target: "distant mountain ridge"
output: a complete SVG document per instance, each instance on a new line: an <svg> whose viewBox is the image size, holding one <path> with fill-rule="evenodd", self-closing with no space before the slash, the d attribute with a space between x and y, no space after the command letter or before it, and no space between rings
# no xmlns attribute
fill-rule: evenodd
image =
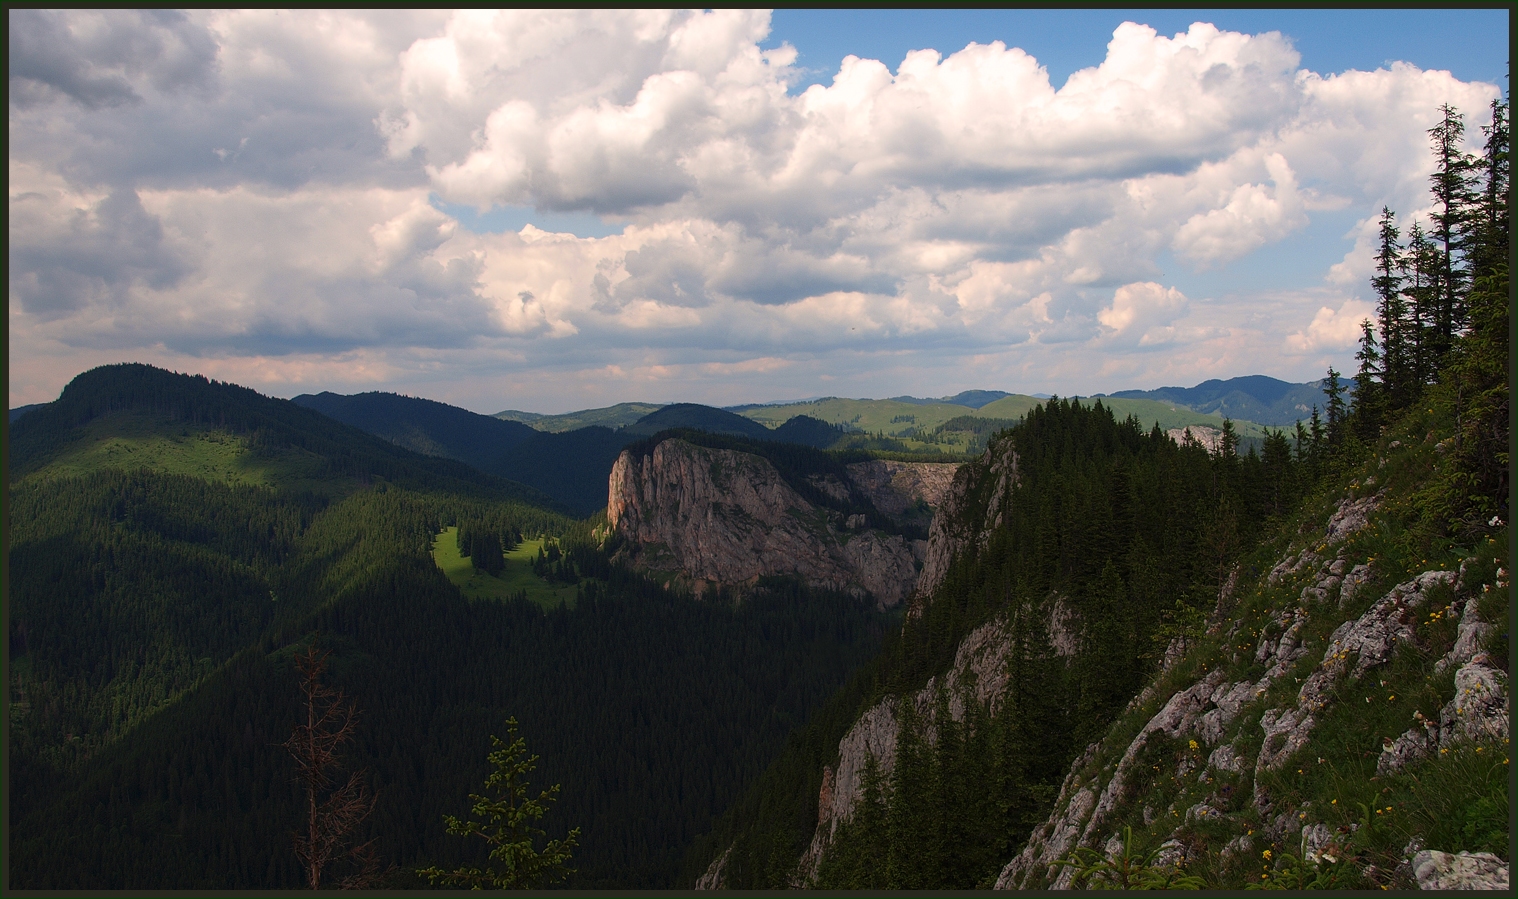
<svg viewBox="0 0 1518 899"><path fill-rule="evenodd" d="M292 399L293 403L319 412L338 421L361 429L418 453L456 459L483 471L489 471L505 450L538 434L536 430L519 422L502 420L431 400L381 392L346 395L323 392L315 395L303 394Z"/></svg>
<svg viewBox="0 0 1518 899"><path fill-rule="evenodd" d="M891 397L892 400L918 405L944 404L965 406L972 409L979 409L992 402L1013 395L1005 391L972 389L963 391L955 395L938 398L922 398L907 396Z"/></svg>
<svg viewBox="0 0 1518 899"><path fill-rule="evenodd" d="M1190 388L1164 387L1153 390L1129 390L1097 395L1120 399L1144 399L1181 405L1203 414L1216 414L1276 427L1292 426L1296 421L1309 417L1314 406L1321 411L1327 407L1322 381L1296 384L1261 375L1251 375L1222 380L1212 379ZM1352 383L1352 379L1345 379L1346 386Z"/></svg>
<svg viewBox="0 0 1518 899"><path fill-rule="evenodd" d="M416 452L457 460L486 473L524 484L554 499L578 516L590 515L605 505L611 467L624 446L664 431L684 429L825 449L844 435L844 429L805 415L796 415L774 430L743 416L709 406L687 403L659 406L631 403L559 416L553 426L533 427L518 421L488 416L429 400L377 392L348 396L328 393L297 396L293 402ZM590 424L563 431L556 425L577 420L621 420L645 408L651 410L618 428Z"/></svg>
<svg viewBox="0 0 1518 899"><path fill-rule="evenodd" d="M508 410L496 413L493 418L524 423L539 431L559 433L592 426L599 426L614 429L621 428L635 423L640 419L663 408L666 404L656 404L637 402L625 402L606 407L582 410L558 414L546 414Z"/></svg>

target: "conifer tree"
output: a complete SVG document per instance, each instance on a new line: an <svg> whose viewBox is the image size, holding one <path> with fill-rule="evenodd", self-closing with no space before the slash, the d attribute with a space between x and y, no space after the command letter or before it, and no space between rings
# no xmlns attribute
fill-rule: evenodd
<svg viewBox="0 0 1518 899"><path fill-rule="evenodd" d="M567 866L581 831L576 827L562 840L549 840L540 851L534 844L547 834L536 825L560 791L560 784L543 790L536 799L529 798L526 776L535 770L539 756L527 754L525 740L519 736L515 717L507 720L507 741L491 735L494 750L487 756L493 770L484 783L490 795L470 794L473 815L479 820L462 821L452 816L444 816L447 833L460 836L478 836L491 846L490 858L495 864L487 868L462 867L448 872L433 866L416 872L436 886L475 889L513 889L538 888L565 878L574 871Z"/></svg>
<svg viewBox="0 0 1518 899"><path fill-rule="evenodd" d="M1382 355L1381 384L1384 401L1390 406L1399 407L1408 400L1412 385L1412 362L1409 357L1408 334L1409 328L1407 302L1402 290L1405 266L1394 214L1388 207L1383 207L1379 233L1379 247L1376 259L1376 274L1372 279L1372 287L1378 298L1378 313Z"/></svg>
<svg viewBox="0 0 1518 899"><path fill-rule="evenodd" d="M1434 227L1433 236L1438 248L1436 303L1434 326L1434 360L1440 365L1451 348L1454 337L1463 329L1466 318L1464 296L1469 274L1461 262L1467 246L1474 196L1472 181L1476 162L1460 148L1465 128L1464 115L1446 103L1440 109L1442 119L1428 132L1434 151L1436 168L1431 180L1435 209L1431 216Z"/></svg>
<svg viewBox="0 0 1518 899"><path fill-rule="evenodd" d="M1336 448L1341 444L1344 434L1347 415L1347 405L1342 397L1346 389L1340 380L1340 373L1330 366L1327 371L1326 383L1324 387L1326 398L1327 430L1327 438L1330 448Z"/></svg>
<svg viewBox="0 0 1518 899"><path fill-rule="evenodd" d="M1377 379L1383 375L1384 369L1380 364L1382 356L1377 347L1373 326L1368 318L1361 322L1362 335L1356 357L1360 364L1355 378L1354 395L1354 431L1362 440L1371 441L1379 434L1383 406Z"/></svg>
<svg viewBox="0 0 1518 899"><path fill-rule="evenodd" d="M1409 385L1415 393L1432 380L1437 366L1437 326L1439 253L1419 222L1414 222L1409 228L1407 244L1403 259L1407 276L1404 280L1403 293L1408 302L1409 326L1404 342L1409 344Z"/></svg>

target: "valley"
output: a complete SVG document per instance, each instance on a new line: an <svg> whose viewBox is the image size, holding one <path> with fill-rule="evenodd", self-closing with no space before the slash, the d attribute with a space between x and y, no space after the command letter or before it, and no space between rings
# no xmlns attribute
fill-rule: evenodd
<svg viewBox="0 0 1518 899"><path fill-rule="evenodd" d="M1387 766L1347 748L1385 738L1401 766L1425 763L1463 809L1495 808L1487 779L1447 785L1505 754L1506 653L1506 521L1450 537L1423 510L1453 424L1440 395L1369 444L1296 443L1271 428L1202 431L1193 412L1143 423L1155 400L1043 400L979 391L983 405L842 399L724 411L685 403L655 408L626 425L551 432L407 397L321 395L329 412L355 416L372 434L298 404L138 365L82 374L59 398L14 419L9 463L13 875L33 887L265 888L297 882L286 832L298 804L279 742L293 722L292 654L312 644L333 652L332 676L367 714L350 762L383 789L365 833L393 865L385 884L415 889L419 866L472 859L440 826L471 788L488 734L515 715L540 758L543 782L564 784L548 834L582 828L573 887L1071 887L1077 851L1127 852L1101 835L1121 823L1166 852L1169 876L1241 883L1250 847L1300 845L1319 877L1350 851L1361 867L1331 869L1344 883L1410 883L1410 850L1396 863L1396 834L1423 834L1447 847L1497 851L1496 817L1472 817L1407 779L1389 781L1390 810L1408 809L1403 829L1339 841L1368 779ZM1407 632L1417 654L1381 657L1375 717L1290 704L1286 676L1344 679L1330 644L1351 627L1374 632L1391 601L1427 617ZM1336 775L1297 783L1276 771L1305 752L1318 754ZM975 457L910 437L931 426L985 442ZM561 476L512 481L492 458L557 464ZM1489 696L1476 719L1441 708L1460 684ZM575 489L599 477L605 511L576 515ZM54 834L74 820L101 853L60 849ZM1392 724L1417 712L1434 725L1433 744ZM532 447L564 440L551 459Z"/></svg>

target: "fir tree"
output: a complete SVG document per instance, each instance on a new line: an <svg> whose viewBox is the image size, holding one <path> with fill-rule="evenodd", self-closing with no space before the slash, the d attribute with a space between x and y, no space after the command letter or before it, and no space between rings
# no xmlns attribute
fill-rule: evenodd
<svg viewBox="0 0 1518 899"><path fill-rule="evenodd" d="M1344 400L1345 387L1340 380L1340 373L1330 366L1327 371L1326 383L1323 390L1326 396L1327 434L1328 445L1332 448L1339 446L1343 439L1347 415L1347 405Z"/></svg>
<svg viewBox="0 0 1518 899"><path fill-rule="evenodd" d="M512 889L538 888L565 878L574 871L567 866L580 832L576 827L562 840L548 841L541 851L534 844L547 834L536 825L561 790L558 784L542 791L536 799L529 798L526 776L534 770L539 757L527 754L525 740L518 735L516 718L507 720L507 741L492 735L494 750L487 756L493 770L484 783L489 795L471 794L472 814L481 820L462 821L452 816L444 816L448 834L479 837L492 847L489 858L500 865L482 869L464 866L449 872L433 866L417 871L436 887Z"/></svg>
<svg viewBox="0 0 1518 899"><path fill-rule="evenodd" d="M1363 441L1371 441L1379 434L1383 404L1376 380L1383 375L1382 356L1377 347L1373 326L1368 318L1361 322L1362 335L1356 357L1360 364L1355 378L1354 395L1354 431Z"/></svg>
<svg viewBox="0 0 1518 899"><path fill-rule="evenodd" d="M1476 162L1459 147L1465 131L1464 116L1447 103L1440 107L1442 119L1428 131L1434 150L1436 168L1431 180L1435 209L1431 216L1434 226L1433 236L1438 248L1436 303L1434 323L1434 359L1441 365L1455 336L1463 329L1466 317L1464 296L1469 274L1460 263L1468 244L1468 235L1474 197L1472 181Z"/></svg>
<svg viewBox="0 0 1518 899"><path fill-rule="evenodd" d="M1376 274L1372 279L1372 286L1378 298L1378 312L1382 349L1381 387L1387 405L1398 407L1408 401L1413 386L1412 363L1408 341L1409 322L1406 298L1402 291L1405 267L1394 212L1383 206L1379 232L1379 247L1376 259Z"/></svg>

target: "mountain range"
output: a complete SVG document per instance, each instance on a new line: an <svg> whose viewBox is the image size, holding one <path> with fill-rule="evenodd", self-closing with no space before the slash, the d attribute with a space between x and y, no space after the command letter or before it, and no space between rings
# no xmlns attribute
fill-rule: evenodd
<svg viewBox="0 0 1518 899"><path fill-rule="evenodd" d="M1180 405L1200 413L1221 415L1277 427L1290 427L1298 421L1309 417L1314 407L1322 413L1326 407L1325 381L1302 384L1289 383L1265 376L1254 375L1221 380L1209 380L1190 388L1166 387L1146 391L1128 390L1101 395L1119 399L1140 399Z"/></svg>
<svg viewBox="0 0 1518 899"><path fill-rule="evenodd" d="M1053 400L984 391L936 401L837 399L725 410L688 403L619 411L632 421L554 431L393 393L268 398L245 388L135 364L84 372L54 402L14 411L7 424L10 884L21 889L288 889L304 882L290 839L304 802L285 743L302 711L293 657L313 647L332 654L328 677L364 714L345 762L378 796L358 835L393 865L384 886L420 888L417 867L489 864L483 848L446 834L444 815L463 815L484 777L489 740L513 716L540 762L533 784L563 784L544 826L551 837L582 830L570 888L1040 888L1131 876L1146 884L1494 885L1505 877L1510 561L1505 506L1470 493L1455 398L1438 393L1375 433L1355 419L1299 445L1259 428L1259 452L1224 454L1167 433L1171 421L1201 428L1247 396L1263 410L1302 396L1265 379L1206 384L1173 394Z"/></svg>

